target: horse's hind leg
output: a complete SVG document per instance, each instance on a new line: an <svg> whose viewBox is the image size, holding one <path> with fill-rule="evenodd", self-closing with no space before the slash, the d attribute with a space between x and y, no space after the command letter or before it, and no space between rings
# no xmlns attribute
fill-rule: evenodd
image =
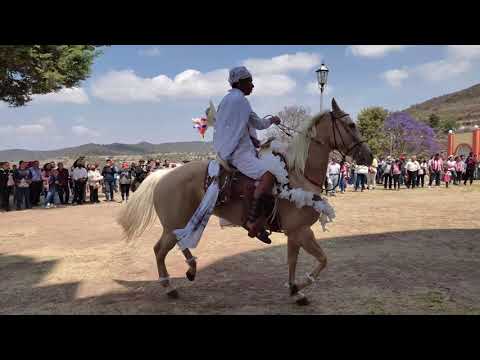
<svg viewBox="0 0 480 360"><path fill-rule="evenodd" d="M192 254L189 249L186 249L182 251L186 259L186 262L189 267L188 271L186 272L186 276L189 281L193 281L195 280L197 264L196 259Z"/></svg>
<svg viewBox="0 0 480 360"><path fill-rule="evenodd" d="M171 283L168 272L166 268L165 261L166 256L171 249L175 246L177 240L174 234L170 232L166 232L165 229L159 241L155 244L154 249L157 265L160 283L165 289L167 296L171 298L178 298L178 292L175 288L171 286Z"/></svg>

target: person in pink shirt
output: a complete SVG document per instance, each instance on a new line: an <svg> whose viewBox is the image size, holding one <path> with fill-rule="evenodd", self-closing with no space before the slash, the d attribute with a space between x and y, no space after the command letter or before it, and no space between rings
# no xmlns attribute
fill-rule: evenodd
<svg viewBox="0 0 480 360"><path fill-rule="evenodd" d="M392 171L394 187L394 190L400 190L400 183L401 165L401 161L399 160L397 160L393 162L392 167Z"/></svg>
<svg viewBox="0 0 480 360"><path fill-rule="evenodd" d="M436 186L440 186L441 173L442 173L443 165L443 161L440 157L439 153L437 153L429 162L430 177L429 182L429 187L431 187L434 179L435 179L435 184Z"/></svg>
<svg viewBox="0 0 480 360"><path fill-rule="evenodd" d="M449 184L450 183L452 174L446 162L444 165L444 173L443 180L445 183L446 188L448 188Z"/></svg>
<svg viewBox="0 0 480 360"><path fill-rule="evenodd" d="M462 157L457 157L455 158L456 166L455 164L456 174L456 182L459 186L462 180L462 176L464 172L465 164L461 158Z"/></svg>

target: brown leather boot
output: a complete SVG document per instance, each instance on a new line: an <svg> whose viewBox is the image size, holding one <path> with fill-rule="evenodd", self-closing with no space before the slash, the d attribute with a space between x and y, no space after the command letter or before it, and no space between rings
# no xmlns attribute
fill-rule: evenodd
<svg viewBox="0 0 480 360"><path fill-rule="evenodd" d="M266 195L271 193L273 188L274 182L274 176L268 172L264 174L260 180L260 182L255 190L254 197L251 204L247 220L245 227L248 231L248 237L256 237L263 242L269 244L272 242L269 236L265 229L265 225L261 217L263 208L262 198Z"/></svg>

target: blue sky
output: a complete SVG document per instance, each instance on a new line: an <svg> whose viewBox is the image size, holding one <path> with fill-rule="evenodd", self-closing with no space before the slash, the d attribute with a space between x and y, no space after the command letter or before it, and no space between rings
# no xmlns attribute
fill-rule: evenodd
<svg viewBox="0 0 480 360"><path fill-rule="evenodd" d="M100 143L149 141L154 143L201 140L192 126L192 118L202 115L211 99L217 106L228 88L227 73L229 68L245 64L254 75L255 91L248 99L259 116L276 113L288 105L304 105L316 112L319 107L319 97L314 70L324 61L331 70L324 103L329 106L331 98L335 97L340 106L355 117L361 109L370 106L382 106L390 110L399 110L428 99L471 86L480 82L480 46L420 46L376 45L334 46L173 46L154 45L150 46L114 46L107 48L94 64L91 77L77 88L37 97L28 106L21 108L10 108L0 103L0 149L20 148L42 150L73 146L91 142ZM213 129L209 129L205 140L211 140Z"/></svg>

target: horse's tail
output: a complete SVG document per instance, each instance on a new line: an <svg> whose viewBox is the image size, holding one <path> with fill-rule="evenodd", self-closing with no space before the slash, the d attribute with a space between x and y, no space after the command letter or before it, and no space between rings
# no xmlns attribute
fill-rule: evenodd
<svg viewBox="0 0 480 360"><path fill-rule="evenodd" d="M122 209L117 219L117 221L122 227L126 236L127 242L142 235L146 230L152 226L156 218L154 199L154 193L157 186L164 175L171 171L165 170L159 170L150 174L141 184L129 199L127 203Z"/></svg>

